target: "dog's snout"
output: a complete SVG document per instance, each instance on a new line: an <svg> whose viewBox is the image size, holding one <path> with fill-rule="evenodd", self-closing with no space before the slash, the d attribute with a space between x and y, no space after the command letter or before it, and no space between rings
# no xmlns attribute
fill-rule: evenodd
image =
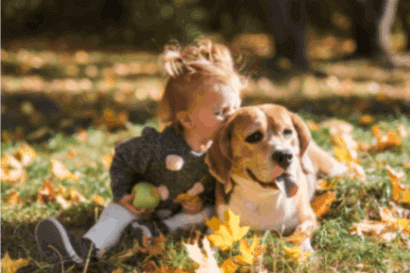
<svg viewBox="0 0 410 273"><path fill-rule="evenodd" d="M291 164L293 156L291 152L288 150L276 150L272 155L272 160L278 164L283 168L285 169L286 168Z"/></svg>

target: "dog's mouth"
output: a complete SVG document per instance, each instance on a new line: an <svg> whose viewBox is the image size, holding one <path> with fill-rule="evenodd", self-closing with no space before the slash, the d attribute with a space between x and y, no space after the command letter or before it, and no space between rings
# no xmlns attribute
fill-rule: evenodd
<svg viewBox="0 0 410 273"><path fill-rule="evenodd" d="M264 188L277 189L279 189L275 181L269 182L263 182L256 178L256 177L253 173L249 168L246 168L248 175L255 181Z"/></svg>
<svg viewBox="0 0 410 273"><path fill-rule="evenodd" d="M298 190L298 185L291 179L289 174L285 173L283 173L277 177L271 182L263 182L256 178L256 177L253 173L249 168L246 168L248 175L256 182L264 188L267 189L278 189L282 192L288 197L292 197L295 196Z"/></svg>

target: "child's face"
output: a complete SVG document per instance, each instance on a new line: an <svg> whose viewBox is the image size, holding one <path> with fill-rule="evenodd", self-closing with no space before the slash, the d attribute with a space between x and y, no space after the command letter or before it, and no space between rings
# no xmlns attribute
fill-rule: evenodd
<svg viewBox="0 0 410 273"><path fill-rule="evenodd" d="M210 147L210 142L213 138L215 133L219 127L227 118L230 115L240 107L241 100L239 96L232 91L222 92L216 92L210 91L200 95L195 99L196 103L190 108L187 114L191 121L193 130L197 136L196 138L199 142L199 146L202 146L201 150L206 150Z"/></svg>

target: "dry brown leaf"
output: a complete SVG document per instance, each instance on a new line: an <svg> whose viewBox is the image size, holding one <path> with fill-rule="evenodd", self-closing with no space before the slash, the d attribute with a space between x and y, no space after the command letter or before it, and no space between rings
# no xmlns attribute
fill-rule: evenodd
<svg viewBox="0 0 410 273"><path fill-rule="evenodd" d="M319 196L315 196L313 200L311 201L311 205L317 217L320 218L324 216L330 209L331 204L337 199L335 194L332 192L327 192Z"/></svg>
<svg viewBox="0 0 410 273"><path fill-rule="evenodd" d="M37 193L37 198L40 203L47 203L51 201L55 201L55 189L52 183L50 183L47 179L43 184L39 190L38 195Z"/></svg>

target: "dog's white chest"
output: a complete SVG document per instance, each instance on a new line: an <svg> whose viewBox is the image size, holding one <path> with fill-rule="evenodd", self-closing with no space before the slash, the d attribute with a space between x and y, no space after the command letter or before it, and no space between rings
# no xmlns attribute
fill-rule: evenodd
<svg viewBox="0 0 410 273"><path fill-rule="evenodd" d="M278 191L267 192L251 191L249 189L238 186L240 187L235 189L231 196L229 204L229 209L236 214L241 216L241 225L245 225L256 231L263 231L267 229L272 230L276 230L285 232L294 229L299 224L296 211L295 198L286 198L284 194Z"/></svg>

